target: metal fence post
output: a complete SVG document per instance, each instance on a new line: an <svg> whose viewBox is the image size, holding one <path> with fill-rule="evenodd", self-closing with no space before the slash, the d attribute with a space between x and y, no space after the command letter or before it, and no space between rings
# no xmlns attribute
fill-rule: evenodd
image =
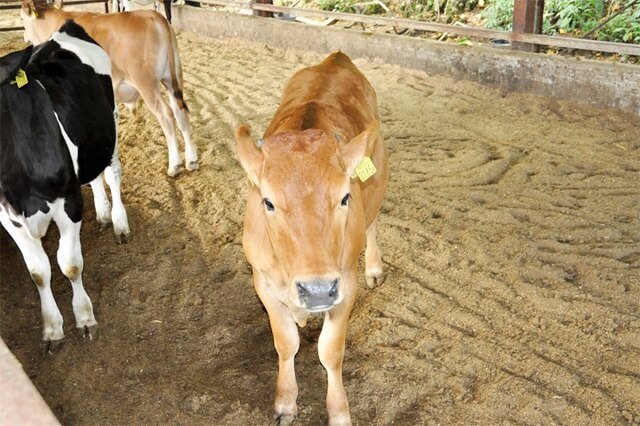
<svg viewBox="0 0 640 426"><path fill-rule="evenodd" d="M267 17L273 17L273 12L257 10L253 10L254 16ZM273 4L273 0L256 0L251 3L263 4Z"/></svg>
<svg viewBox="0 0 640 426"><path fill-rule="evenodd" d="M514 0L513 27L513 33L519 33L542 34L542 21L544 9L544 0ZM539 45L529 43L513 42L512 44L513 48L524 51L539 52Z"/></svg>

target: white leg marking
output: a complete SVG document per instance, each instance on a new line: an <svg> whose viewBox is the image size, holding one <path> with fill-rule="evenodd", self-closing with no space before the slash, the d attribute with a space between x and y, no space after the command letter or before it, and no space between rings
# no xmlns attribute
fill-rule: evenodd
<svg viewBox="0 0 640 426"><path fill-rule="evenodd" d="M190 130L189 116L187 111L179 107L173 93L168 89L171 108L176 118L177 125L181 132L184 140L185 148L185 166L188 171L197 170L199 167L197 151L191 139Z"/></svg>
<svg viewBox="0 0 640 426"><path fill-rule="evenodd" d="M113 204L111 215L113 222L115 234L119 242L127 242L130 236L130 231L127 214L121 198L120 184L121 186L121 168L118 156L118 148L116 144L112 160L111 165L106 168L104 172L105 179L110 188Z"/></svg>
<svg viewBox="0 0 640 426"><path fill-rule="evenodd" d="M97 178L90 182L90 185L93 193L95 209L96 209L96 217L98 222L101 226L105 226L111 224L111 207L104 187L102 173Z"/></svg>
<svg viewBox="0 0 640 426"><path fill-rule="evenodd" d="M40 241L41 236L46 232L47 226L42 225L44 215L40 213L24 220L21 228L12 224L4 209L0 213L0 222L16 243L23 257L32 279L36 285L39 293L43 320L43 340L48 341L62 340L64 336L63 329L63 319L54 299L51 289L51 269L49 261ZM44 228L44 232L31 234L27 231L27 226L33 230ZM31 223L34 216L37 224Z"/></svg>
<svg viewBox="0 0 640 426"><path fill-rule="evenodd" d="M81 250L80 235L81 221L77 223L72 222L64 210L63 204L54 212L54 220L60 231L59 247L57 253L57 258L60 268L63 273L71 282L73 293L72 304L77 328L92 330L97 326L91 301L84 289L82 281L83 261Z"/></svg>

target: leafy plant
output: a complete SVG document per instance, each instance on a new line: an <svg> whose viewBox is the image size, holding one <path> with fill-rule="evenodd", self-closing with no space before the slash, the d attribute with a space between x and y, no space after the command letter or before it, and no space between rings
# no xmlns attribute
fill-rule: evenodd
<svg viewBox="0 0 640 426"><path fill-rule="evenodd" d="M610 16L621 9L632 0L622 1L624 0L546 0L543 19L543 33L552 35L570 33L577 35L583 34L593 29ZM640 1L634 6L627 9L609 22L596 32L596 38L602 40L635 43L640 42ZM493 0L480 14L485 20L485 27L510 31L512 27L514 0Z"/></svg>
<svg viewBox="0 0 640 426"><path fill-rule="evenodd" d="M512 27L514 3L513 0L494 0L481 12L481 16L486 19L485 24L486 28L511 31Z"/></svg>
<svg viewBox="0 0 640 426"><path fill-rule="evenodd" d="M396 9L403 17L420 20L430 20L443 19L450 22L457 19L460 14L466 11L475 11L478 6L479 0L400 0L396 2L391 0L391 5L392 9Z"/></svg>
<svg viewBox="0 0 640 426"><path fill-rule="evenodd" d="M351 13L355 12L353 5L357 1L353 0L320 0L319 5L320 9L328 11L337 12L342 12Z"/></svg>
<svg viewBox="0 0 640 426"><path fill-rule="evenodd" d="M608 23L596 32L598 40L607 41L620 41L630 43L640 43L640 4L631 9L628 14L623 13L614 18Z"/></svg>

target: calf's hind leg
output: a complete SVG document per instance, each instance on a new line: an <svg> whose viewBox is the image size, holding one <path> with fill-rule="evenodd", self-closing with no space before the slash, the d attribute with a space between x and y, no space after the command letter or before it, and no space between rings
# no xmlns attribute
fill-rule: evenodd
<svg viewBox="0 0 640 426"><path fill-rule="evenodd" d="M165 84L169 92L169 96L171 108L175 116L178 127L182 133L185 146L185 168L189 171L199 170L199 165L197 151L191 139L189 119L189 114L186 105L182 99L177 99L171 91L170 87Z"/></svg>
<svg viewBox="0 0 640 426"><path fill-rule="evenodd" d="M118 147L116 145L112 159L111 165L106 168L104 172L105 179L110 188L113 205L111 215L113 222L116 239L117 243L125 243L129 241L131 237L127 214L121 196L121 168L118 153Z"/></svg>
<svg viewBox="0 0 640 426"><path fill-rule="evenodd" d="M72 303L77 328L82 330L85 337L93 338L97 330L97 323L94 316L92 303L83 286L82 278L83 266L83 259L81 251L80 235L81 221L75 223L67 216L65 212L59 212L54 218L60 233L59 247L57 253L57 259L61 270L71 283L73 292Z"/></svg>
<svg viewBox="0 0 640 426"><path fill-rule="evenodd" d="M153 87L148 86L148 82L143 82L144 84L137 85L140 93L145 103L159 121L165 137L167 141L168 151L168 168L167 172L169 176L173 177L179 174L181 161L176 138L176 131L173 112L169 106L162 97L158 85L154 83Z"/></svg>
<svg viewBox="0 0 640 426"><path fill-rule="evenodd" d="M383 272L383 267L381 254L376 241L376 235L377 231L376 226L376 221L374 220L367 229L366 234L365 265L366 270L365 275L368 288L373 288L383 283L386 277Z"/></svg>
<svg viewBox="0 0 640 426"><path fill-rule="evenodd" d="M103 174L101 174L90 183L93 195L96 214L96 219L101 228L105 228L112 223L111 214L111 206L106 193L103 182Z"/></svg>
<svg viewBox="0 0 640 426"><path fill-rule="evenodd" d="M36 235L34 239L29 233L24 225L19 227L15 226L5 213L0 208L0 220L3 226L15 242L19 249L32 279L37 287L41 304L41 310L43 321L43 338L49 349L51 349L61 344L64 338L63 325L63 318L56 304L51 288L51 269L48 257L43 248L40 239L41 235Z"/></svg>

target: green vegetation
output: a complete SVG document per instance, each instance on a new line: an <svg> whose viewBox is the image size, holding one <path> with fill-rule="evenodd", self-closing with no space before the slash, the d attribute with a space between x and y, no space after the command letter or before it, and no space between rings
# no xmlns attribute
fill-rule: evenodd
<svg viewBox="0 0 640 426"><path fill-rule="evenodd" d="M543 33L552 35L565 34L579 37L590 31L595 29L589 38L598 40L634 43L640 43L640 0L546 0L543 21ZM457 21L474 25L482 25L490 29L511 30L512 23L514 0L380 0L386 5L393 15L413 19L451 23ZM385 12L383 8L368 0L319 0L318 6L324 10L353 13L376 14Z"/></svg>
<svg viewBox="0 0 640 426"><path fill-rule="evenodd" d="M576 36L580 36L592 30L618 13L616 16L592 34L592 38L599 40L635 43L640 43L640 0L546 0L543 21L543 33L552 35L561 34L570 34ZM513 0L493 0L481 13L487 28L507 30L511 29L513 10Z"/></svg>

